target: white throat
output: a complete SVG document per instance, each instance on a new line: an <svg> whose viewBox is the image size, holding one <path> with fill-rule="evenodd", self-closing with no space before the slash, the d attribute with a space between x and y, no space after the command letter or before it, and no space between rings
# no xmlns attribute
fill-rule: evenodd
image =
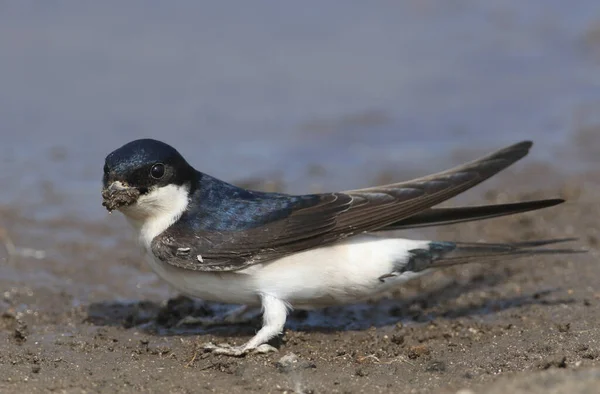
<svg viewBox="0 0 600 394"><path fill-rule="evenodd" d="M139 239L143 246L149 248L153 239L164 231L180 218L183 213L187 208L189 201L189 190L188 186L168 185L150 191L146 194L140 196L137 202L129 206L120 209L129 221L139 232Z"/></svg>

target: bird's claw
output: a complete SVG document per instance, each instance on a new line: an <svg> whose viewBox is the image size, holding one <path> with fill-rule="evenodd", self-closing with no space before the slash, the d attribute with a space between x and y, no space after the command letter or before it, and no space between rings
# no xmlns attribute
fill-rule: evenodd
<svg viewBox="0 0 600 394"><path fill-rule="evenodd" d="M253 322L253 317L246 317L244 316L249 309L248 306L243 305L243 306L236 308L221 316L207 317L203 317L187 316L183 318L176 323L176 327L180 327L186 325L197 325L206 328L216 326L247 324Z"/></svg>
<svg viewBox="0 0 600 394"><path fill-rule="evenodd" d="M203 346L204 350L211 353L221 355L226 355L236 357L240 357L244 356L248 354L266 354L272 352L277 352L278 350L272 346L267 344L262 344L254 348L249 348L243 345L241 346L232 346L228 344L223 344L217 345L210 342Z"/></svg>

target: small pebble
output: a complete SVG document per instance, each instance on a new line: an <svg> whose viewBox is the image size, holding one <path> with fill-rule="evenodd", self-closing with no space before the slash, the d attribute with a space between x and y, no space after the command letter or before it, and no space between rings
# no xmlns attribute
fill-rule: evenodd
<svg viewBox="0 0 600 394"><path fill-rule="evenodd" d="M278 370L283 373L289 372L293 370L300 369L316 368L316 366L313 362L302 360L296 355L293 353L288 353L282 357L277 361L275 365Z"/></svg>

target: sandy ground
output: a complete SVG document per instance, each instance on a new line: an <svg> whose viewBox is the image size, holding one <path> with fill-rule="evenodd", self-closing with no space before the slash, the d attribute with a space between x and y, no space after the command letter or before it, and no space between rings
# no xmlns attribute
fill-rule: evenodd
<svg viewBox="0 0 600 394"><path fill-rule="evenodd" d="M574 246L589 249L589 254L538 258L492 265L476 264L445 270L412 282L384 300L353 306L292 314L282 338L273 343L280 348L277 354L232 358L204 353L198 346L207 341L243 343L257 330L261 322L233 327L217 327L207 330L197 327L175 328L176 321L187 314L208 316L220 313L225 307L179 297L149 273L123 219L114 215L98 223L65 218L60 220L33 220L16 207L0 207L0 223L16 246L44 250L46 255L1 260L0 275L0 393L45 392L78 393L89 392L155 392L168 393L229 392L367 393L378 392L500 393L509 392L597 392L600 382L600 265L598 261L600 174L590 173L565 177L544 166L532 164L518 171L501 175L502 183L485 184L470 194L469 201L500 201L559 196L569 198L569 203L534 214L447 227L415 235L435 235L438 239L504 241L579 236Z"/></svg>

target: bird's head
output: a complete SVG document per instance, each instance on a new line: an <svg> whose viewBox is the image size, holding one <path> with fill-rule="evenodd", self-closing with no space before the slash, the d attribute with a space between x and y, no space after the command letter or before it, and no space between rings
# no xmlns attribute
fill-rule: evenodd
<svg viewBox="0 0 600 394"><path fill-rule="evenodd" d="M196 172L174 148L162 142L151 139L139 139L126 144L109 154L105 159L103 179L102 204L109 211L118 210L130 218L139 221L143 221L150 217L162 213L166 214L182 210L181 205L187 205L191 183L195 180Z"/></svg>

